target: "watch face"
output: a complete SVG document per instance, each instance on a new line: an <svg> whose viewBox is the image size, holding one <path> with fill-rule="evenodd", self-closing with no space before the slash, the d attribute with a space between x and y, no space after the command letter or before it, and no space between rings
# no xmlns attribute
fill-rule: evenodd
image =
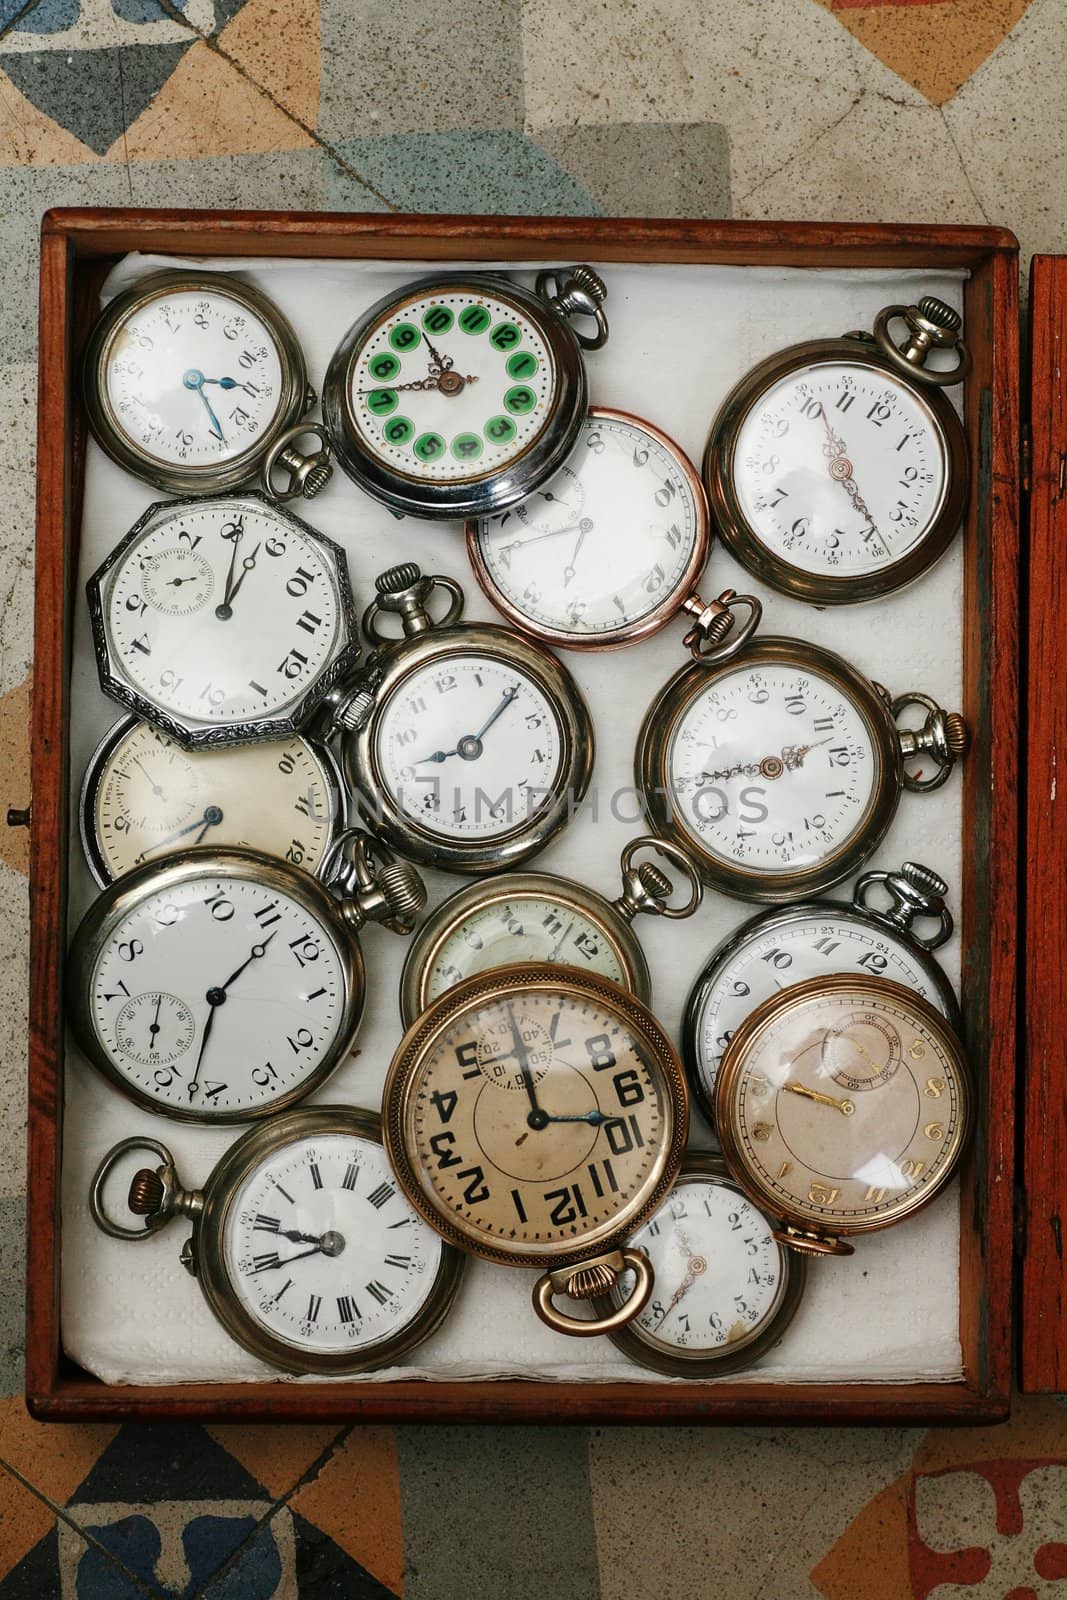
<svg viewBox="0 0 1067 1600"><path fill-rule="evenodd" d="M137 453L161 465L211 468L226 463L254 448L277 414L284 394L282 358L274 332L249 306L227 294L221 277L219 287L169 288L134 307L111 334L104 357L102 401L111 424Z"/></svg>
<svg viewBox="0 0 1067 1600"><path fill-rule="evenodd" d="M873 732L863 711L840 683L818 668L766 658L716 673L679 716L666 758L678 824L716 861L748 873L783 877L815 866L840 853L862 832L877 799L882 773Z"/></svg>
<svg viewBox="0 0 1067 1600"><path fill-rule="evenodd" d="M349 364L348 409L355 431L370 454L397 473L422 482L449 484L498 473L521 456L540 435L551 415L556 385L555 360L536 322L502 291L444 284L397 300L363 336Z"/></svg>
<svg viewBox="0 0 1067 1600"><path fill-rule="evenodd" d="M424 1203L461 1233L467 1247L509 1256L551 1256L616 1233L653 1193L668 1161L675 1129L674 1104L664 1065L621 1009L602 1000L544 986L471 1003L439 1028L418 1055L404 1084L403 1156Z"/></svg>
<svg viewBox="0 0 1067 1600"><path fill-rule="evenodd" d="M731 1357L764 1333L781 1306L789 1272L783 1247L775 1240L769 1221L732 1183L720 1177L682 1175L664 1206L628 1242L651 1260L655 1276L654 1296L629 1326L631 1332L651 1348L684 1358ZM620 1299L626 1296L628 1281L620 1283Z"/></svg>
<svg viewBox="0 0 1067 1600"><path fill-rule="evenodd" d="M920 1002L898 986L840 978L804 985L758 1013L737 1037L723 1061L716 1093L716 1121L723 1141L778 1214L830 1232L868 1230L900 1219L933 1195L949 1175L960 1152L967 1125L967 1086L951 1032Z"/></svg>
<svg viewBox="0 0 1067 1600"><path fill-rule="evenodd" d="M158 508L116 561L105 581L103 624L113 665L129 687L153 707L180 721L221 728L292 712L316 685L344 641L346 626L336 567L325 546L289 516L255 499L225 499Z"/></svg>
<svg viewBox="0 0 1067 1600"><path fill-rule="evenodd" d="M88 1021L96 1051L125 1086L160 1112L201 1120L261 1116L310 1085L325 1063L337 1056L352 1025L347 964L328 926L297 895L272 882L212 869L209 862L194 874L146 886L108 930L86 973Z"/></svg>
<svg viewBox="0 0 1067 1600"><path fill-rule="evenodd" d="M599 411L588 416L568 464L548 484L513 509L480 521L475 526L476 559L494 600L533 631L564 642L608 643L638 632L659 615L665 621L693 581L706 549L707 512L700 480L678 447L652 427L620 414Z"/></svg>
<svg viewBox="0 0 1067 1600"><path fill-rule="evenodd" d="M383 785L399 810L425 833L446 840L478 842L522 830L555 793L561 778L565 751L560 719L548 693L534 678L503 657L444 650L407 674L384 701L375 729L375 754Z"/></svg>
<svg viewBox="0 0 1067 1600"><path fill-rule="evenodd" d="M320 1133L286 1143L250 1171L228 1206L221 1238L226 1274L240 1305L264 1333L292 1349L324 1355L357 1352L396 1338L424 1308L436 1281L442 1254L442 1240L414 1213L395 1184L383 1149L376 1141L346 1133Z"/></svg>
<svg viewBox="0 0 1067 1600"><path fill-rule="evenodd" d="M731 940L701 981L702 994L689 1022L693 1056L705 1095L712 1096L723 1053L740 1024L764 1001L795 983L832 973L880 976L912 990L947 1016L945 992L935 980L933 962L920 954L910 940L846 906L828 902L764 916Z"/></svg>
<svg viewBox="0 0 1067 1600"><path fill-rule="evenodd" d="M745 519L762 544L777 558L808 574L861 577L895 565L919 545L942 510L948 485L948 455L943 431L926 399L900 377L860 361L834 360L793 368L760 394L741 421L732 455L733 490Z"/></svg>
<svg viewBox="0 0 1067 1600"><path fill-rule="evenodd" d="M145 722L129 721L104 743L87 776L84 819L91 862L103 881L109 881L154 859L200 844L254 848L315 873L336 831L338 807L336 782L324 755L299 736L229 749L185 752Z"/></svg>

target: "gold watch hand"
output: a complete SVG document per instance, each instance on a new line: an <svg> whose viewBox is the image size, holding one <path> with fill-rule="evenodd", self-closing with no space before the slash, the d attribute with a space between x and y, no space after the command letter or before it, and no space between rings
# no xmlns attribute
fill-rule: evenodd
<svg viewBox="0 0 1067 1600"><path fill-rule="evenodd" d="M836 1098L811 1089L804 1085L790 1082L783 1085L785 1090L820 1104L828 1106L839 1111L846 1116L854 1115L855 1107L853 1102Z"/></svg>

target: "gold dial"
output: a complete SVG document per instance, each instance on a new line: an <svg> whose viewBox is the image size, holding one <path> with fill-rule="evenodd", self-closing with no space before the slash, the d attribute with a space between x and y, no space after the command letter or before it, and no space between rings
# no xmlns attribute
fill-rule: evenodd
<svg viewBox="0 0 1067 1600"><path fill-rule="evenodd" d="M755 1010L733 1037L723 1059L715 1094L716 1120L727 1159L749 1188L788 1224L826 1236L874 1230L902 1219L928 1202L949 1178L963 1148L970 1116L969 1074L962 1048L941 1014L915 994L895 983L839 977L812 979L773 997Z"/></svg>
<svg viewBox="0 0 1067 1600"><path fill-rule="evenodd" d="M411 1029L393 1062L384 1097L386 1140L397 1176L420 1212L454 1242L493 1259L533 1264L552 1256L575 1257L617 1237L661 1200L673 1178L685 1139L687 1112L684 1084L672 1046L646 1009L603 979L560 968L510 967L467 981L449 992Z"/></svg>

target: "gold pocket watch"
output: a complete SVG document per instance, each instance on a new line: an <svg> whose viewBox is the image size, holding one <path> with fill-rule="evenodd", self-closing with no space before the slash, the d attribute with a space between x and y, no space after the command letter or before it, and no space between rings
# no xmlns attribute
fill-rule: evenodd
<svg viewBox="0 0 1067 1600"><path fill-rule="evenodd" d="M644 837L630 841L621 855L622 894L613 901L578 883L550 874L508 874L468 886L447 899L424 922L410 948L401 979L401 1015L408 1028L432 1001L465 979L482 972L518 962L558 964L597 974L630 990L644 1005L651 1005L651 980L645 956L631 926L635 917L642 913L674 919L689 917L699 908L704 890L688 856L667 841ZM641 851L657 854L682 874L689 884L689 896L682 905L671 906L672 880L654 860L636 861Z"/></svg>
<svg viewBox="0 0 1067 1600"><path fill-rule="evenodd" d="M255 483L272 499L283 501L316 495L331 477L328 440L323 426L301 420L315 402L300 345L288 321L267 297L234 273L167 270L143 278L111 301L95 324L87 345L83 369L83 390L90 426L97 442L119 466L160 489L180 495L215 494ZM297 448L301 439L315 439L315 447L306 453Z"/></svg>
<svg viewBox="0 0 1067 1600"><path fill-rule="evenodd" d="M623 1242L655 1212L671 1188L681 1163L689 1123L685 1078L672 1043L651 1013L632 996L605 979L564 967L514 965L468 979L438 999L408 1031L394 1056L383 1093L382 1123L386 1149L400 1185L419 1214L456 1247L497 1264L542 1268L533 1296L538 1315L554 1330L578 1336L604 1333L636 1316L652 1293L653 1273L647 1257ZM608 1295L628 1266L634 1276L625 1302L587 1321L557 1307L556 1294L582 1300Z"/></svg>
<svg viewBox="0 0 1067 1600"><path fill-rule="evenodd" d="M737 1030L723 1057L714 1092L715 1122L725 1160L746 1191L778 1221L776 1237L809 1254L852 1254L847 1236L880 1229L908 1218L929 1203L950 1180L965 1146L972 1117L970 1071L962 1046L943 1016L909 989L882 979L836 975L808 980L785 990L760 1005Z"/></svg>
<svg viewBox="0 0 1067 1600"><path fill-rule="evenodd" d="M148 1110L184 1121L227 1123L272 1116L321 1085L350 1051L364 1008L367 984L357 933L372 920L399 934L410 934L426 891L416 871L366 834L351 831L338 839L320 882L292 866L250 850L195 849L143 867L117 880L91 906L74 935L69 953L67 991L73 1032L90 1062L119 1090Z"/></svg>
<svg viewBox="0 0 1067 1600"><path fill-rule="evenodd" d="M715 525L724 544L746 569L774 589L820 605L861 601L884 595L912 581L945 553L960 524L968 493L969 457L962 425L942 389L962 381L970 366L957 312L930 295L914 306L892 305L879 311L872 332L809 341L784 349L756 366L728 395L712 424L703 467ZM927 364L934 351L952 353L949 369ZM898 344L893 329L902 321L906 332Z"/></svg>
<svg viewBox="0 0 1067 1600"><path fill-rule="evenodd" d="M688 1154L672 1191L661 1207L628 1242L649 1257L655 1274L655 1294L637 1316L609 1336L618 1349L641 1365L668 1375L695 1379L717 1377L752 1366L780 1342L799 1307L806 1276L806 1257L779 1242L769 1221L736 1183L722 1159L706 1152ZM628 1286L625 1276L611 1299L596 1306L607 1313L625 1296Z"/></svg>
<svg viewBox="0 0 1067 1600"><path fill-rule="evenodd" d="M709 608L719 613L700 661L683 669L663 687L647 711L636 742L635 777L654 827L691 854L707 886L741 899L780 902L826 888L857 869L885 837L904 789L919 794L941 787L968 744L963 717L943 711L931 697L917 691L893 697L836 654L806 641L779 637L751 638L762 612L758 600L727 591ZM898 719L915 706L926 714L919 728L899 728ZM738 607L748 615L735 633L733 619ZM923 762L917 773L905 763Z"/></svg>
<svg viewBox="0 0 1067 1600"><path fill-rule="evenodd" d="M364 615L364 631L376 649L362 672L339 687L328 710L332 727L341 726L341 770L367 824L404 855L444 870L481 875L522 861L537 853L568 820L571 808L586 793L595 753L589 710L574 679L546 648L499 626L460 623L464 592L450 577L425 577L414 563L388 569L376 582L376 597ZM445 615L438 621L430 607L441 596L448 597ZM400 625L400 636L386 634L381 625L387 616Z"/></svg>
<svg viewBox="0 0 1067 1600"><path fill-rule="evenodd" d="M102 887L151 860L205 843L217 848L250 848L276 856L315 875L323 867L346 824L346 805L339 772L329 747L296 734L284 741L258 742L229 748L185 751L148 723L129 716L116 723L104 737L90 761L83 780L79 810L83 849L93 875Z"/></svg>
<svg viewBox="0 0 1067 1600"><path fill-rule="evenodd" d="M412 1211L396 1187L382 1148L379 1118L371 1112L338 1106L293 1111L245 1133L218 1162L201 1190L185 1190L169 1150L151 1138L129 1138L112 1148L97 1170L89 1195L93 1219L108 1236L137 1243L150 1239L178 1215L190 1219L193 1232L182 1248L180 1261L197 1280L211 1310L232 1339L261 1360L288 1372L325 1374L360 1373L397 1362L435 1332L450 1308L462 1276L463 1259ZM112 1220L105 1207L105 1186L120 1163L137 1151L156 1154L161 1165L137 1171L129 1187L128 1208L143 1220L139 1227Z"/></svg>

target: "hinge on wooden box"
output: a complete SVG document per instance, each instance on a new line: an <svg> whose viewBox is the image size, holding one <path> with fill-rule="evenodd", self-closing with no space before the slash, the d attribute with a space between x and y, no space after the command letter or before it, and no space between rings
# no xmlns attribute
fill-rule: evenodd
<svg viewBox="0 0 1067 1600"><path fill-rule="evenodd" d="M1022 424L1020 440L1020 467L1023 492L1029 492L1031 488L1032 456L1032 443L1030 423L1025 420Z"/></svg>
<svg viewBox="0 0 1067 1600"><path fill-rule="evenodd" d="M1028 1204L1026 1191L1021 1185L1015 1187L1013 1213L1013 1247L1015 1255L1021 1258L1025 1257L1027 1250L1028 1224Z"/></svg>

